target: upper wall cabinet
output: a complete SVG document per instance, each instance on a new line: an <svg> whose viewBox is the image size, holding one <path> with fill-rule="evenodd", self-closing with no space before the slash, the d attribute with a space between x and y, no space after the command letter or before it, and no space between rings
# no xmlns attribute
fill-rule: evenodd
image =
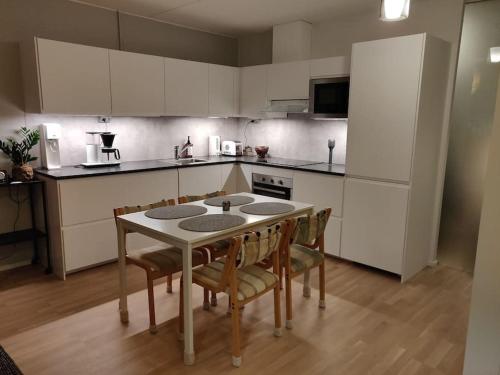
<svg viewBox="0 0 500 375"><path fill-rule="evenodd" d="M38 77L38 94L40 102L40 112L47 113L85 115L107 115L111 113L109 51L106 49L36 38L37 65Z"/></svg>
<svg viewBox="0 0 500 375"><path fill-rule="evenodd" d="M260 118L262 115L262 111L268 106L267 89L267 73L269 66L267 65L255 66L245 67L240 69L240 115L244 117L255 118Z"/></svg>
<svg viewBox="0 0 500 375"><path fill-rule="evenodd" d="M109 50L110 61L111 83L112 115L125 116L139 115L148 116L160 116L164 114L164 84L163 80L164 70L164 59L161 57L134 53L114 50Z"/></svg>
<svg viewBox="0 0 500 375"><path fill-rule="evenodd" d="M228 117L237 116L239 111L239 73L238 68L228 66L209 64L209 116L219 116Z"/></svg>
<svg viewBox="0 0 500 375"><path fill-rule="evenodd" d="M267 92L269 100L309 99L309 93L310 63L308 59L303 61L299 61L275 64L269 65L267 82L268 80Z"/></svg>
<svg viewBox="0 0 500 375"><path fill-rule="evenodd" d="M205 63L167 58L165 58L165 110L167 115L174 116L195 116L202 117L208 115L208 109L209 65Z"/></svg>
<svg viewBox="0 0 500 375"><path fill-rule="evenodd" d="M344 55L339 57L333 57L317 59L310 60L310 78L323 78L349 75L350 68L348 60Z"/></svg>

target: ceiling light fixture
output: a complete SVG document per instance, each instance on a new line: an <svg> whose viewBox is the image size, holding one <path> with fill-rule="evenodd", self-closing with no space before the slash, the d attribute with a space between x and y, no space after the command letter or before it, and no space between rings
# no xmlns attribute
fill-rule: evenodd
<svg viewBox="0 0 500 375"><path fill-rule="evenodd" d="M409 16L410 0L381 0L381 7L380 16L381 20L386 21L398 21L406 19Z"/></svg>
<svg viewBox="0 0 500 375"><path fill-rule="evenodd" d="M491 47L490 50L490 62L493 63L500 63L500 47Z"/></svg>

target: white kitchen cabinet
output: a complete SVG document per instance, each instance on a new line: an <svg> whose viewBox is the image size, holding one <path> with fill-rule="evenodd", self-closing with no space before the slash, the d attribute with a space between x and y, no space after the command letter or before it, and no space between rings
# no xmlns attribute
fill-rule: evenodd
<svg viewBox="0 0 500 375"><path fill-rule="evenodd" d="M325 253L333 256L340 257L341 255L341 238L342 220L343 219L331 216L327 225L324 236L325 240Z"/></svg>
<svg viewBox="0 0 500 375"><path fill-rule="evenodd" d="M346 173L350 175L387 180L408 182L410 178L417 113L425 34L415 35L354 44L352 50L349 110L349 120L346 161Z"/></svg>
<svg viewBox="0 0 500 375"><path fill-rule="evenodd" d="M209 100L208 96L209 80L209 65L205 63L168 58L164 58L165 68L165 111L168 116L189 116L204 117L208 115L208 106Z"/></svg>
<svg viewBox="0 0 500 375"><path fill-rule="evenodd" d="M263 110L268 106L267 89L267 72L270 66L266 65L260 65L256 66L244 67L240 69L240 115L244 117L255 118L261 118L263 114Z"/></svg>
<svg viewBox="0 0 500 375"><path fill-rule="evenodd" d="M38 80L38 93L41 106L41 112L46 113L82 115L109 115L111 111L109 53L107 49L43 39L35 38L37 58Z"/></svg>
<svg viewBox="0 0 500 375"><path fill-rule="evenodd" d="M59 181L59 189L61 208L61 221L63 226L67 226L77 224L112 218L114 208L129 205L146 204L166 199L177 198L178 194L177 173L176 169L151 172L142 172L131 174L122 174L111 176L105 176L64 180Z"/></svg>
<svg viewBox="0 0 500 375"><path fill-rule="evenodd" d="M314 203L316 212L327 207L332 208L332 215L330 218L325 231L325 252L331 255L340 256L340 242L341 234L343 197L344 185L344 177L334 176L308 172L296 171L293 175L293 185L292 200L302 202Z"/></svg>
<svg viewBox="0 0 500 375"><path fill-rule="evenodd" d="M267 93L269 100L281 100L304 99L309 99L309 89L310 67L309 60L308 60L283 63L268 65L268 80Z"/></svg>
<svg viewBox="0 0 500 375"><path fill-rule="evenodd" d="M165 110L165 106L164 89L165 85L164 78L164 58L161 57L114 50L109 51L110 62L111 84L112 114L119 116L130 116L134 115L149 116L160 116L164 114Z"/></svg>
<svg viewBox="0 0 500 375"><path fill-rule="evenodd" d="M115 260L118 258L117 234L115 220L113 219L76 225L63 228L63 238L65 249L64 257L66 274L72 272L92 266ZM137 234L129 234L127 237L127 250L131 251L151 246L157 245L158 242L150 238Z"/></svg>
<svg viewBox="0 0 500 375"><path fill-rule="evenodd" d="M228 66L209 64L209 116L220 116L224 117L237 116L239 111L238 109L239 103L238 97L239 95L239 73L238 68Z"/></svg>
<svg viewBox="0 0 500 375"><path fill-rule="evenodd" d="M349 75L350 68L348 59L344 56L337 57L332 57L317 59L310 60L310 78L324 78L341 76L345 76Z"/></svg>
<svg viewBox="0 0 500 375"><path fill-rule="evenodd" d="M413 35L354 44L352 52L349 121L347 140L346 174L350 177L396 183L400 185L385 185L384 194L380 194L380 186L375 183L363 183L364 194L358 194L357 200L370 208L364 212L358 211L353 196L354 180L345 184L344 215L341 255L371 266L389 270L401 274L403 282L420 271L435 259L441 202L438 178L441 153L440 148L448 83L450 47L449 43L426 34ZM407 219L402 220L402 213L407 211ZM403 202L405 193L408 197L407 202Z"/></svg>
<svg viewBox="0 0 500 375"><path fill-rule="evenodd" d="M407 213L409 190L408 186L395 184L347 178L345 183L344 202L344 215L342 225L341 248L341 257L350 260L368 265L401 275L406 234Z"/></svg>
<svg viewBox="0 0 500 375"><path fill-rule="evenodd" d="M201 195L221 190L223 186L222 179L222 170L221 165L206 165L202 166L185 168L181 168L178 170L179 174L179 196L190 195Z"/></svg>
<svg viewBox="0 0 500 375"><path fill-rule="evenodd" d="M306 202L314 204L317 210L323 209L328 207L332 209L332 215L338 217L342 217L342 210L344 183L344 177L307 172L296 171L293 175L293 195L292 199L296 201Z"/></svg>
<svg viewBox="0 0 500 375"><path fill-rule="evenodd" d="M113 209L118 207L152 203L165 199L176 199L178 195L178 177L176 169L102 176L57 180L38 176L47 183L47 197L51 199L47 209L49 229L51 239L51 252L55 275L63 279L68 272L72 272L116 259L117 251L116 228L114 218ZM158 242L136 234L127 237L127 248L131 250L155 244Z"/></svg>

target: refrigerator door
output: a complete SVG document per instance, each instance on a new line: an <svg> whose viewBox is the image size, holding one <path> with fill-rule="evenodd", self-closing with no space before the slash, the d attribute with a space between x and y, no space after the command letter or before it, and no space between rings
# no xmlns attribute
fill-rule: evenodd
<svg viewBox="0 0 500 375"><path fill-rule="evenodd" d="M406 223L409 189L407 185L402 185L357 179L347 178L344 190L344 216L342 225L341 248L341 257L350 260L401 275L406 233Z"/></svg>
<svg viewBox="0 0 500 375"><path fill-rule="evenodd" d="M422 60L422 54L425 38L424 34L415 35L354 44L352 53L348 135L347 140L346 174L354 176L402 182L408 182L410 179Z"/></svg>

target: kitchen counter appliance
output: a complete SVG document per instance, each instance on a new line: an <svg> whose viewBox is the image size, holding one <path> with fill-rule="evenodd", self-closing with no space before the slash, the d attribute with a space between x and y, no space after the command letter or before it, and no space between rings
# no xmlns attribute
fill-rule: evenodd
<svg viewBox="0 0 500 375"><path fill-rule="evenodd" d="M347 75L347 77L342 77L315 79L310 79L309 100L309 116L312 118L348 118L349 95L350 79Z"/></svg>
<svg viewBox="0 0 500 375"><path fill-rule="evenodd" d="M211 156L219 156L221 153L221 137L219 136L209 136L209 150L208 155Z"/></svg>
<svg viewBox="0 0 500 375"><path fill-rule="evenodd" d="M242 156L243 154L243 147L241 142L239 141L223 141L222 144L222 155L229 156Z"/></svg>
<svg viewBox="0 0 500 375"><path fill-rule="evenodd" d="M91 131L86 133L87 142L86 143L86 162L80 164L86 168L93 168L115 166L120 165L120 153L118 149L112 146L116 135L110 132L105 132ZM115 160L110 160L110 154L114 156ZM103 154L108 157L104 159Z"/></svg>
<svg viewBox="0 0 500 375"><path fill-rule="evenodd" d="M291 200L293 184L293 179L289 178L276 176L253 173L252 176L252 193L266 196L288 200Z"/></svg>
<svg viewBox="0 0 500 375"><path fill-rule="evenodd" d="M40 146L40 150L42 166L48 170L61 168L60 153L60 149L59 140L61 139L62 133L61 125L56 123L45 123L40 126L41 139Z"/></svg>

